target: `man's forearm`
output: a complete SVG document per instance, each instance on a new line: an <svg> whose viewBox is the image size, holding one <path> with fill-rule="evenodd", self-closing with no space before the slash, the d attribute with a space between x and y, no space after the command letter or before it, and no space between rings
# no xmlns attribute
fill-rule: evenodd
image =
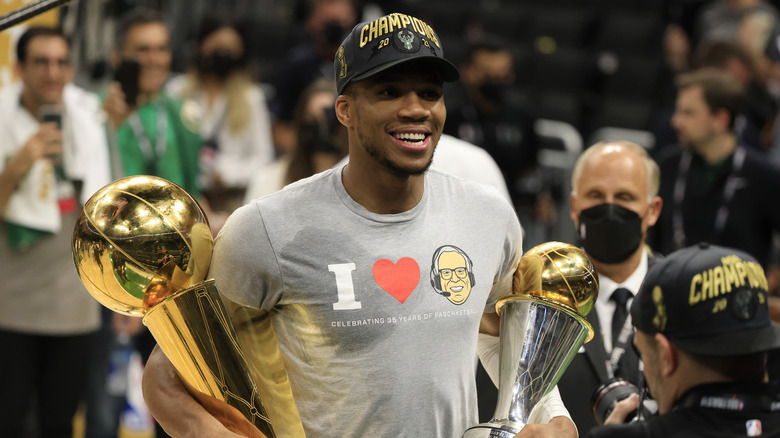
<svg viewBox="0 0 780 438"><path fill-rule="evenodd" d="M516 438L578 438L578 431L571 419L563 416L559 416L551 419L549 423L545 424L527 424L516 436Z"/></svg>
<svg viewBox="0 0 780 438"><path fill-rule="evenodd" d="M6 162L4 167L0 174L0 215L4 211L8 201L19 183L35 161L29 158L28 154L22 149L14 155Z"/></svg>
<svg viewBox="0 0 780 438"><path fill-rule="evenodd" d="M187 390L171 363L158 346L154 348L145 368L143 378L143 392L146 403L154 417L168 434L174 437L223 436L239 436L228 431L212 416L207 412Z"/></svg>

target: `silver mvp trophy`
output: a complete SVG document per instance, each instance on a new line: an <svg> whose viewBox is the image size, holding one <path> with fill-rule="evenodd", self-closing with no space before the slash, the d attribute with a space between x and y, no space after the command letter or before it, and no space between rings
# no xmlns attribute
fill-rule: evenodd
<svg viewBox="0 0 780 438"><path fill-rule="evenodd" d="M500 316L499 392L496 410L492 421L469 428L464 434L464 438L512 438L527 424L532 409L555 385L582 345L593 337L593 329L585 317L595 303L598 292L598 280L592 263L580 248L560 242L549 242L534 247L522 257L513 279L513 292L496 303L496 310Z"/></svg>

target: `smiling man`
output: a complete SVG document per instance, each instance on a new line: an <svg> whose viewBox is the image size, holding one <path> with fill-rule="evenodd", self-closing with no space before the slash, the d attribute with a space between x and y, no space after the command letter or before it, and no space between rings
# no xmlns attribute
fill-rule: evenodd
<svg viewBox="0 0 780 438"><path fill-rule="evenodd" d="M131 80L124 83L114 82L108 88L103 106L108 116L110 126L115 132L114 140L119 151L124 175L148 174L166 178L181 186L197 198L199 194L197 183L198 167L198 157L201 141L198 133L198 114L191 114L182 103L166 94L163 87L169 75L171 63L170 32L162 17L154 11L138 9L125 16L119 27L112 59L114 68L119 69L122 64L137 63L137 71L130 69L128 76ZM137 85L137 96L134 100L132 95Z"/></svg>
<svg viewBox="0 0 780 438"><path fill-rule="evenodd" d="M7 437L29 436L26 419L33 399L37 400L34 424L41 437L73 437L73 416L84 397L89 371L89 358L94 351L93 340L100 324L99 306L85 291L74 269L70 245L73 227L83 204L94 192L111 180L108 150L98 97L73 85L69 43L60 30L46 27L30 27L18 38L15 70L22 82L0 90L0 245L0 275L4 279L0 292L0 347L6 354L0 365L0 373L8 377L0 389L0 434Z"/></svg>
<svg viewBox="0 0 780 438"><path fill-rule="evenodd" d="M340 46L334 64L339 96L334 106L339 120L348 130L350 161L344 166L323 172L242 207L232 215L218 237L210 273L227 300L270 313L305 432L307 437L459 437L478 422L475 374L478 331L495 327L494 302L511 292L512 278L521 254L521 227L509 202L493 188L429 169L446 117L442 84L459 78L456 68L445 59L436 33L420 19L392 13L373 22L358 24ZM200 436L232 436L187 393L164 354L158 350L151 358L144 376L145 396L153 413L168 431L178 436L198 429ZM420 278L436 252L444 246L460 248L470 259L471 290L454 312L452 303L430 292L435 286ZM528 425L518 436L576 437L576 429L555 394L543 402L535 424ZM439 260L439 278L460 278L462 267L447 257L460 254L450 251Z"/></svg>

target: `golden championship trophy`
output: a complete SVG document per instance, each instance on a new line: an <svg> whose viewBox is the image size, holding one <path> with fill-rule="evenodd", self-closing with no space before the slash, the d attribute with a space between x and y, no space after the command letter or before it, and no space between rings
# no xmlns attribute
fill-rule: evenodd
<svg viewBox="0 0 780 438"><path fill-rule="evenodd" d="M582 250L574 246L558 242L550 242L534 247L522 257L513 279L513 292L496 303L496 310L500 316L499 357L499 392L496 410L492 421L469 428L464 434L464 438L512 438L527 424L532 409L555 385L582 345L593 337L593 328L584 316L593 308L598 292L598 279L592 263Z"/></svg>
<svg viewBox="0 0 780 438"><path fill-rule="evenodd" d="M205 280L211 260L213 241L207 219L199 205L184 189L165 179L149 176L134 176L117 180L96 192L85 205L74 229L72 248L77 271L86 288L101 304L118 313L140 317L192 393L204 407L230 430L248 437L303 437L304 433L268 315L239 306L220 297L213 280Z"/></svg>

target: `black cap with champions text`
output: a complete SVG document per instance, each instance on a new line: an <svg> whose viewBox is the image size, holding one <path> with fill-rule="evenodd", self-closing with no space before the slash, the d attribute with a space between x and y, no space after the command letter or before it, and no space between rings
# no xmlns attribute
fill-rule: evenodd
<svg viewBox="0 0 780 438"><path fill-rule="evenodd" d="M334 67L338 93L341 94L344 88L349 82L362 80L394 66L411 60L428 62L439 74L442 81L449 82L456 81L459 77L458 69L449 61L444 58L441 41L436 33L428 24L417 18L399 13L393 13L369 22L361 23L355 26L339 47L334 58Z"/></svg>
<svg viewBox="0 0 780 438"><path fill-rule="evenodd" d="M770 320L768 305L767 281L762 267L753 257L740 250L702 243L673 252L650 268L631 306L632 322L638 330L648 334L661 333L682 350L696 354L715 356L732 356L758 353L780 347L780 326Z"/></svg>

